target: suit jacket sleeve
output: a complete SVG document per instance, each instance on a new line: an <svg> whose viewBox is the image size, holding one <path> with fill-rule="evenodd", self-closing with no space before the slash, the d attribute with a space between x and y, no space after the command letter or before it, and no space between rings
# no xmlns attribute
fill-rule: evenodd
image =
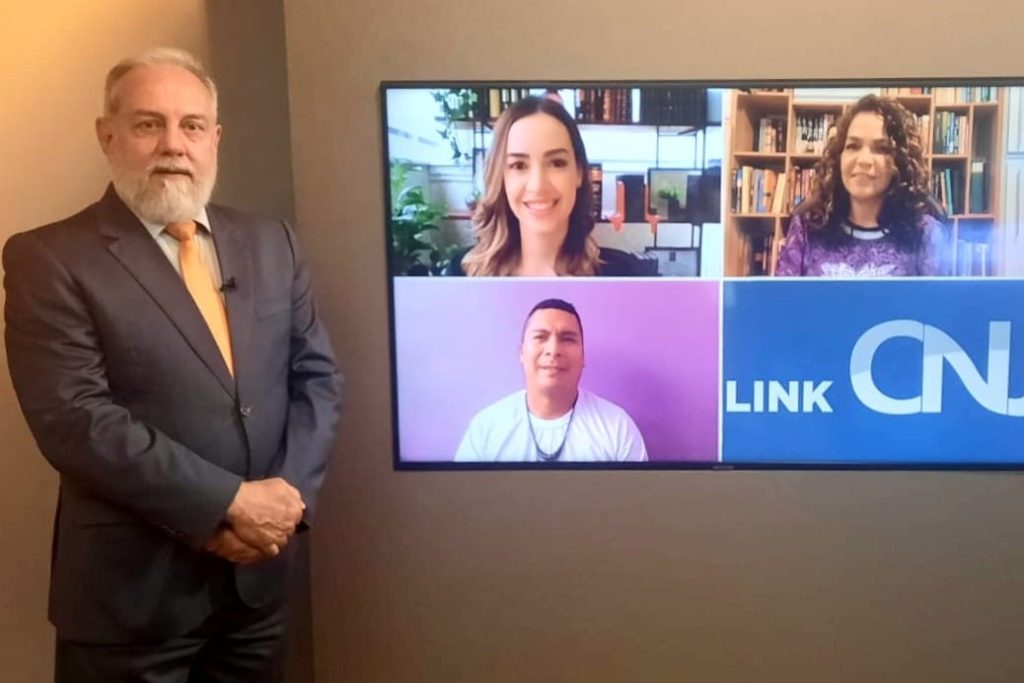
<svg viewBox="0 0 1024 683"><path fill-rule="evenodd" d="M310 524L314 516L318 494L322 484L333 447L340 411L340 392L341 378L335 363L327 331L317 313L312 293L309 272L299 251L294 233L286 224L285 229L295 264L292 288L292 316L289 357L289 397L284 458L280 475L299 490L307 506L303 521Z"/></svg>
<svg viewBox="0 0 1024 683"><path fill-rule="evenodd" d="M23 412L42 453L57 470L75 484L149 522L157 525L173 536L197 546L206 541L220 523L241 482L242 478L204 459L158 430L134 418L130 411L115 400L108 382L103 341L90 314L90 298L98 293L84 291L66 267L35 231L11 237L4 249L6 343L10 373Z"/></svg>

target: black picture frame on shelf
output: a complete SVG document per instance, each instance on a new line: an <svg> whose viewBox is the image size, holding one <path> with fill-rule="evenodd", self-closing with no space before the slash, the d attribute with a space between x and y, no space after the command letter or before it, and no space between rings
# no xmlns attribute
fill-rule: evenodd
<svg viewBox="0 0 1024 683"><path fill-rule="evenodd" d="M649 168L647 172L648 197L649 201L648 212L668 222L692 222L691 217L693 213L691 206L695 200L699 200L702 170L693 168Z"/></svg>
<svg viewBox="0 0 1024 683"><path fill-rule="evenodd" d="M648 213L657 214L664 222L703 224L709 223L716 224L721 222L721 188L722 178L720 166L709 166L703 169L693 168L648 168L647 179L649 203ZM673 202L670 197L662 196L665 188L675 189L678 199Z"/></svg>

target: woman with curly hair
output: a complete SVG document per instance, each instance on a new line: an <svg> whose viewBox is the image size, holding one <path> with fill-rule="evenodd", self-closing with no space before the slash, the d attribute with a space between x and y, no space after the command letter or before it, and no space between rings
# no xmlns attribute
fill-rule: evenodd
<svg viewBox="0 0 1024 683"><path fill-rule="evenodd" d="M448 273L453 275L498 276L628 275L631 257L623 252L599 248L593 235L594 220L591 213L592 193L585 148L576 124L561 105L550 98L526 97L512 104L497 120L485 170L486 189L473 216L476 244L461 257L453 259Z"/></svg>
<svg viewBox="0 0 1024 683"><path fill-rule="evenodd" d="M781 276L877 277L942 275L947 270L940 213L929 191L929 177L917 128L911 114L897 102L870 94L857 101L840 119L836 134L828 141L824 155L816 167L816 181L810 197L794 213L774 274Z"/></svg>

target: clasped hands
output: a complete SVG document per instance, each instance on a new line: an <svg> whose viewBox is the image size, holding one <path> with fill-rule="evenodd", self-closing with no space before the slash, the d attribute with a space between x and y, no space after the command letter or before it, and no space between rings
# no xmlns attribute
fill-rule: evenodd
<svg viewBox="0 0 1024 683"><path fill-rule="evenodd" d="M251 564L278 555L295 531L306 507L298 490L282 478L273 478L264 480L243 482L227 511L225 521L204 545L204 549L234 563Z"/></svg>

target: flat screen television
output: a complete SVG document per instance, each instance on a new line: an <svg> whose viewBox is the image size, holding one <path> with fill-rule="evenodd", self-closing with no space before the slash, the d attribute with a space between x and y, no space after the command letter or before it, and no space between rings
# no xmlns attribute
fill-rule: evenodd
<svg viewBox="0 0 1024 683"><path fill-rule="evenodd" d="M395 466L400 469L636 469L641 468L1018 469L1024 459L1024 79L903 79L882 81L612 82L384 82L381 93Z"/></svg>

